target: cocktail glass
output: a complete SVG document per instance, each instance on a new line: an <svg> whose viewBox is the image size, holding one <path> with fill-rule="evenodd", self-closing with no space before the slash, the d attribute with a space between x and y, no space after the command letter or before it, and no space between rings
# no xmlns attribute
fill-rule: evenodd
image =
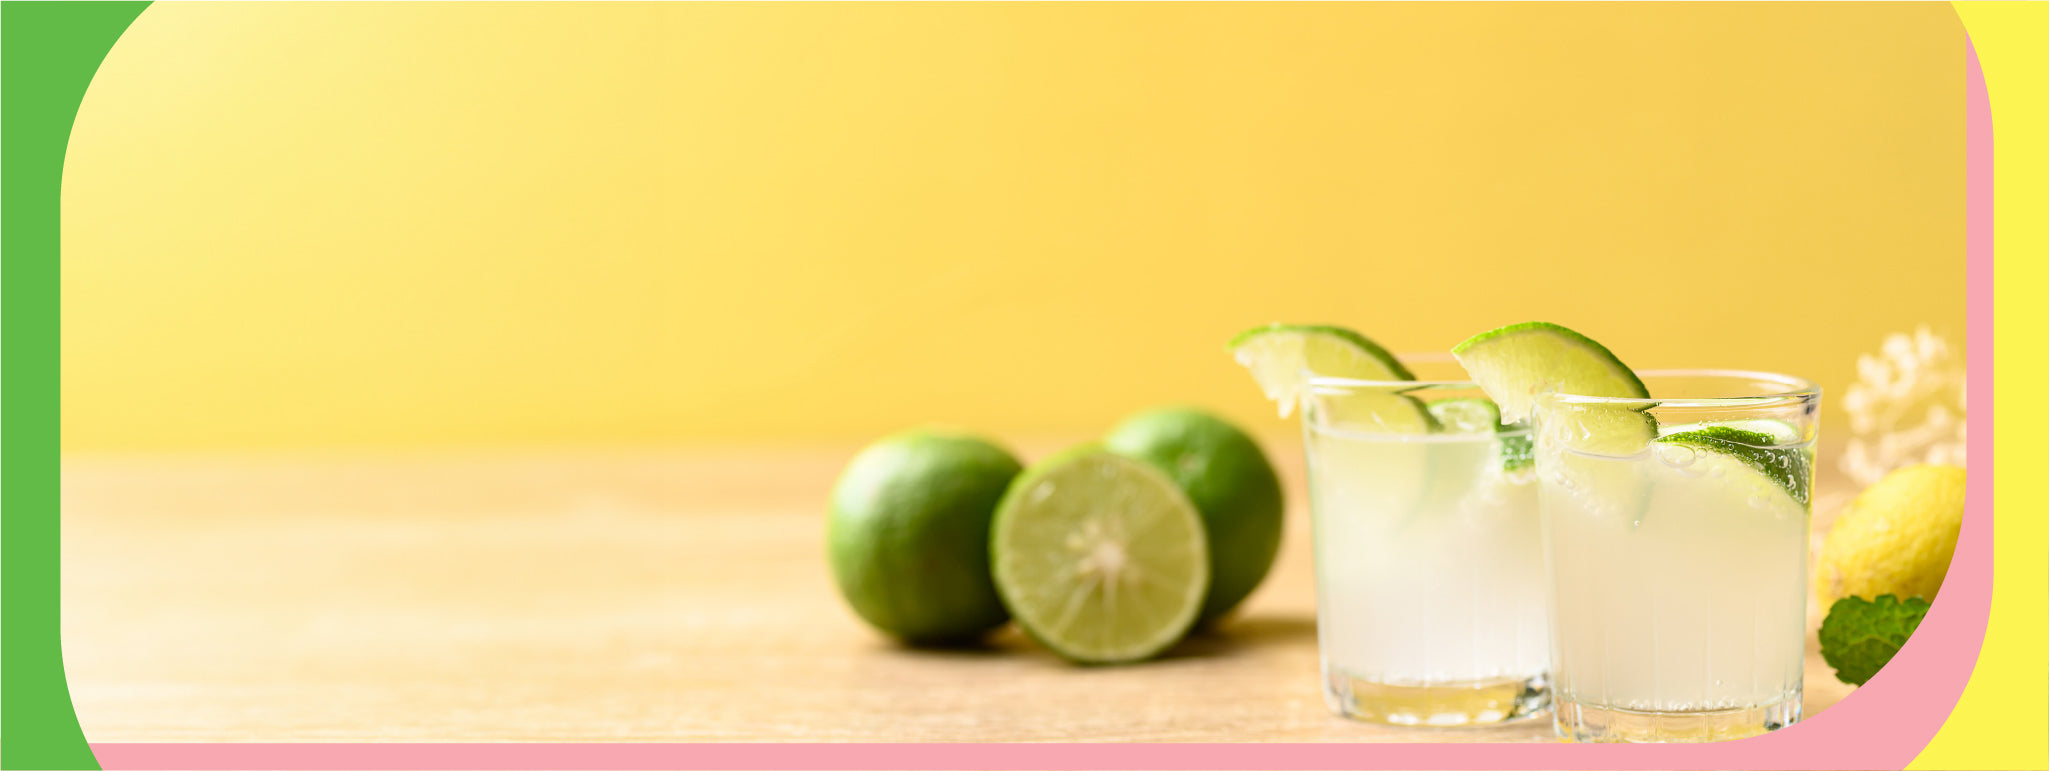
<svg viewBox="0 0 2049 771"><path fill-rule="evenodd" d="M1801 718L1811 483L1820 390L1806 380L1764 373L1698 370L1639 373L1653 399L1617 399L1554 393L1538 396L1532 413L1552 642L1550 667L1557 734L1564 740L1586 742L1711 741L1750 736L1790 725ZM1630 424L1642 426L1643 436L1630 440Z"/></svg>
<svg viewBox="0 0 2049 771"><path fill-rule="evenodd" d="M1498 723L1537 713L1547 705L1548 636L1542 591L1540 537L1528 430L1499 426L1483 393L1448 358L1403 357L1420 376L1443 375L1442 380L1368 381L1312 377L1302 397L1313 534L1319 642L1326 700L1341 716L1400 725L1458 726ZM1418 424L1418 408L1432 416Z"/></svg>

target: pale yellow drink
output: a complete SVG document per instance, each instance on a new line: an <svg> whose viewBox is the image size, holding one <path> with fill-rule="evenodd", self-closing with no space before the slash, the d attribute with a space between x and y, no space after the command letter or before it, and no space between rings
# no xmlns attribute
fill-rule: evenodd
<svg viewBox="0 0 2049 771"><path fill-rule="evenodd" d="M1355 718L1396 724L1449 726L1494 723L1538 712L1547 701L1545 673L1549 665L1535 477L1526 464L1505 464L1502 444L1527 439L1527 433L1391 433L1338 426L1312 408L1304 418L1316 568L1319 641L1327 701L1335 711Z"/></svg>
<svg viewBox="0 0 2049 771"><path fill-rule="evenodd" d="M1654 443L1619 457L1578 450L1539 435L1537 461L1554 649L1552 673L1560 737L1572 741L1704 741L1738 738L1786 726L1800 719L1804 652L1809 503L1740 457L1680 444ZM1784 473L1808 474L1812 437L1783 437L1757 448L1766 465ZM1701 427L1693 424L1661 428L1667 438Z"/></svg>

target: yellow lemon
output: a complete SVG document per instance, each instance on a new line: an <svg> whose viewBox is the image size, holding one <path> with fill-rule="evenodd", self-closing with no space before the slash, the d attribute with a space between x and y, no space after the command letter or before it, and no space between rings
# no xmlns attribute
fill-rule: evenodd
<svg viewBox="0 0 2049 771"><path fill-rule="evenodd" d="M1884 594L1933 600L1942 583L1956 547L1963 515L1966 471L1959 467L1942 465L1920 465L1898 469L1865 490L1837 520L1824 543L1814 579L1814 593L1824 607L1841 597L1854 596L1870 599Z"/></svg>

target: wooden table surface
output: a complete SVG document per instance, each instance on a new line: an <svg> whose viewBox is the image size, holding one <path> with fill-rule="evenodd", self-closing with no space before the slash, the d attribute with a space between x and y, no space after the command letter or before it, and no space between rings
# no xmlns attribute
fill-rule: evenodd
<svg viewBox="0 0 2049 771"><path fill-rule="evenodd" d="M1272 576L1222 632L1190 640L1159 661L1121 668L1070 667L1007 630L985 650L938 652L902 650L871 633L840 602L825 566L822 505L831 482L855 447L365 456L68 458L63 470L64 652L75 707L90 742L221 741L1552 741L1548 718L1488 729L1404 729L1362 724L1331 716L1320 699L1311 568L1299 444L1268 441L1291 495L1285 542ZM1846 694L1811 649L1805 703L1810 715ZM1842 481L1824 473L1816 531L1842 496ZM1031 443L1024 454L1037 458L1060 443Z"/></svg>

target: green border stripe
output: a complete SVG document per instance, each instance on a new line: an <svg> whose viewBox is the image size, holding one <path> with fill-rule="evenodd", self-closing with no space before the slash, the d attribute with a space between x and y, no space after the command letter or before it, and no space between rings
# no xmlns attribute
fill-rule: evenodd
<svg viewBox="0 0 2049 771"><path fill-rule="evenodd" d="M60 391L60 196L64 158L72 125L88 85L109 49L149 2L0 2L0 481L0 628L0 769L98 769L73 710L63 668L60 631L59 505Z"/></svg>

